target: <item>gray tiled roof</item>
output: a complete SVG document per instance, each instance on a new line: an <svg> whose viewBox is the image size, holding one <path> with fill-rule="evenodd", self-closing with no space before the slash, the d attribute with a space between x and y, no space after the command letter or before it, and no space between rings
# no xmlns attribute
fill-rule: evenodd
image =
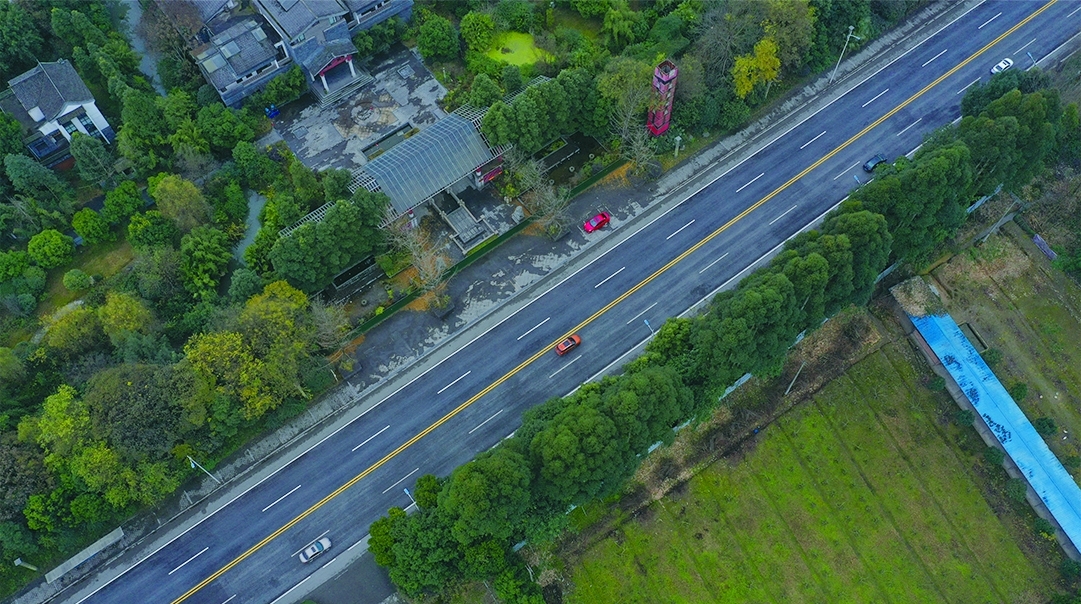
<svg viewBox="0 0 1081 604"><path fill-rule="evenodd" d="M313 37L294 49L294 54L298 62L302 64L313 77L333 59L341 56L357 54L357 50L350 39L348 27L344 21L339 21L325 31L326 43L321 43Z"/></svg>
<svg viewBox="0 0 1081 604"><path fill-rule="evenodd" d="M347 10L336 0L257 0L263 14L275 21L290 39L294 38L304 32L319 20L335 15L343 15Z"/></svg>
<svg viewBox="0 0 1081 604"><path fill-rule="evenodd" d="M94 98L71 64L64 60L50 63L40 63L34 68L10 80L9 85L23 107L28 112L35 107L40 108L46 120L52 120L59 116L60 112L67 103L80 103L93 102Z"/></svg>
<svg viewBox="0 0 1081 604"><path fill-rule="evenodd" d="M250 18L235 24L213 38L209 44L193 52L196 60L200 65L213 85L218 88L223 88L250 72L271 62L276 55L276 51L257 18Z"/></svg>
<svg viewBox="0 0 1081 604"><path fill-rule="evenodd" d="M204 24L223 11L230 0L188 0L197 9Z"/></svg>
<svg viewBox="0 0 1081 604"><path fill-rule="evenodd" d="M467 175L493 157L491 152L481 139L477 131L469 121L452 114L436 122L430 127L394 146L365 165L363 171L374 177L382 191L390 197L392 205L400 215Z"/></svg>

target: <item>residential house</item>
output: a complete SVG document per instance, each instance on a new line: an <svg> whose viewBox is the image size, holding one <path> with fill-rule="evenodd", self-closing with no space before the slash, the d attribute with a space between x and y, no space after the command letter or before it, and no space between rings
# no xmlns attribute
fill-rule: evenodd
<svg viewBox="0 0 1081 604"><path fill-rule="evenodd" d="M22 125L26 144L34 157L51 167L70 157L69 146L72 134L78 132L103 139L107 143L111 143L114 137L113 129L96 106L94 97L70 63L64 60L41 64L9 81L9 88L0 94L0 109L13 117Z"/></svg>
<svg viewBox="0 0 1081 604"><path fill-rule="evenodd" d="M314 94L326 105L373 80L352 63L357 51L351 41L351 36L395 16L408 20L414 0L251 0L250 4L232 0L183 0L158 0L180 30L181 14L202 19L203 27L194 39L192 55L209 83L214 86L225 105L236 107L247 97L263 88L270 79L290 68L294 61L303 68Z"/></svg>

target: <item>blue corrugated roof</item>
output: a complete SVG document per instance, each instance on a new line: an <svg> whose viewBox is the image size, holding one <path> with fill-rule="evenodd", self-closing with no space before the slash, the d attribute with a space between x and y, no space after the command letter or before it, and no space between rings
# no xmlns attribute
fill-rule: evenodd
<svg viewBox="0 0 1081 604"><path fill-rule="evenodd" d="M953 378L958 384L1014 462L1024 474L1030 485L1040 497L1063 530L1075 546L1081 546L1081 490L979 354L949 315L931 315L920 317L910 316L917 329Z"/></svg>

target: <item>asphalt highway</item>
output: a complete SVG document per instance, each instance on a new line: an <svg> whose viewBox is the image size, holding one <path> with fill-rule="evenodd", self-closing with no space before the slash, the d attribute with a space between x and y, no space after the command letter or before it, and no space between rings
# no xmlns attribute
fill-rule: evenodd
<svg viewBox="0 0 1081 604"><path fill-rule="evenodd" d="M793 234L813 223L869 175L860 166L877 152L893 159L917 147L926 133L957 118L964 88L990 76L989 69L1005 57L1013 57L1017 70L1041 58L1081 30L1081 3L987 2L977 7L864 81L847 84L851 90L679 204L645 225L628 224L635 232L430 369L284 467L93 593L74 591L60 601L96 603L271 603L341 551L363 539L370 523L394 505L405 507L410 503L405 492L422 473L444 474L514 432L525 410L552 396L564 395L638 348L667 317L679 315L734 279ZM307 564L300 564L296 553L323 535L334 541L330 553ZM550 348L569 333L581 334L583 345L562 358ZM620 231L604 230L591 237L624 236Z"/></svg>

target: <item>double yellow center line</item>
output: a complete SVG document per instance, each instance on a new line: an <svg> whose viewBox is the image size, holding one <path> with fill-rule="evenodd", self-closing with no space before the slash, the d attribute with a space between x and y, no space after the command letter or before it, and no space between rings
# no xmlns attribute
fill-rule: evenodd
<svg viewBox="0 0 1081 604"><path fill-rule="evenodd" d="M574 327L567 335L579 331L657 278L796 182L938 85L1053 5L1058 0L1052 0L904 101L736 216ZM354 477L190 589L171 603L176 604L181 603L307 517L435 430L547 353L567 336L561 336L429 426L396 448L381 459Z"/></svg>

